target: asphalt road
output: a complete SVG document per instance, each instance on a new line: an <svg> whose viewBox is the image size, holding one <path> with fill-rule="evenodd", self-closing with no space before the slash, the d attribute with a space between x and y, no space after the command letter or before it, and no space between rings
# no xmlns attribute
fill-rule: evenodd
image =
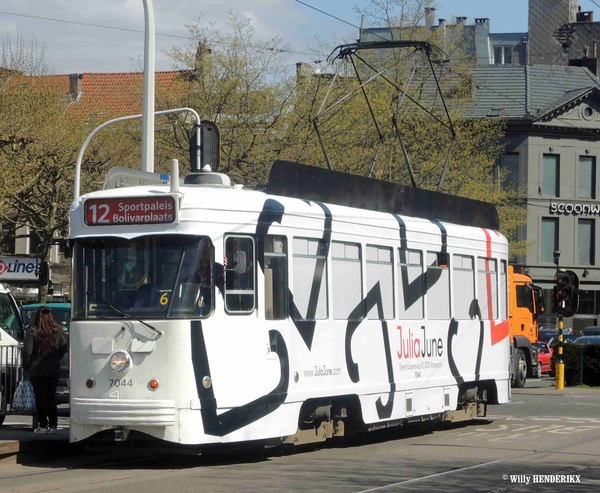
<svg viewBox="0 0 600 493"><path fill-rule="evenodd" d="M227 456L203 457L155 454L144 456L125 448L116 453L88 454L39 462L0 466L0 492L99 492L122 490L129 493L204 492L384 492L438 491L442 492L499 491L538 492L600 492L600 390L572 389L560 393L553 390L554 381L546 377L539 380L530 380L525 389L514 390L511 404L489 407L489 417L460 426L454 425L435 430L408 429L385 430L351 439L343 439L318 449L304 449L276 455L252 451ZM579 483L532 483L542 480L582 481Z"/></svg>

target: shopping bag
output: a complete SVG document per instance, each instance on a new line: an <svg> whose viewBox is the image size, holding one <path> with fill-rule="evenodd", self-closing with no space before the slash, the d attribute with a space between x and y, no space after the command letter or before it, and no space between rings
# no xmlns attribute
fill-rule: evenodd
<svg viewBox="0 0 600 493"><path fill-rule="evenodd" d="M33 388L29 380L25 380L18 384L13 397L12 408L16 413L27 414L34 414L36 411L36 403Z"/></svg>

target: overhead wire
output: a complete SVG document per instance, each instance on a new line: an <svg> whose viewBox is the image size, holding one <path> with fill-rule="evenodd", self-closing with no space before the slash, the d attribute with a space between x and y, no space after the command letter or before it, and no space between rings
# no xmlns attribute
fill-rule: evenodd
<svg viewBox="0 0 600 493"><path fill-rule="evenodd" d="M3 11L0 11L0 15L6 15L55 22L104 29L143 34L144 30L140 30L127 28L75 21L35 15ZM311 56L316 55L320 57L325 57L325 54L314 52L307 52L294 50L267 48L267 50L276 52L285 53L307 55ZM155 32L156 36L180 39L189 40L190 36L185 36L165 33ZM313 63L320 63L320 60L317 60Z"/></svg>
<svg viewBox="0 0 600 493"><path fill-rule="evenodd" d="M484 88L510 101L523 105L523 101L518 100L490 86L479 82L475 82L475 88ZM358 29L362 29L360 27L317 8L306 3L300 0L294 0L297 2L333 18L341 21ZM452 67L446 66L447 70L464 79L466 75L455 71ZM476 57L472 57L456 58L456 56L453 60L468 60L479 59ZM370 34L378 37L385 41L389 39L372 32ZM594 132L588 131L591 135L598 136ZM489 57L479 57L483 59L489 59Z"/></svg>

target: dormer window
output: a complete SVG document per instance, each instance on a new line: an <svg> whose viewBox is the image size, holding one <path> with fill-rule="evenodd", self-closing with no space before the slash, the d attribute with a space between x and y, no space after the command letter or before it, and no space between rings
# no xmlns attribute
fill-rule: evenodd
<svg viewBox="0 0 600 493"><path fill-rule="evenodd" d="M512 64L513 62L512 52L513 50L511 46L494 46L494 63L497 64L504 65L508 64Z"/></svg>

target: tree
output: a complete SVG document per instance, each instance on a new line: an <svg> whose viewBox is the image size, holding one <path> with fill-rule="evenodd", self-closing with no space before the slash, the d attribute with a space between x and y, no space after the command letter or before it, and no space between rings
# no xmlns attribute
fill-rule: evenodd
<svg viewBox="0 0 600 493"><path fill-rule="evenodd" d="M474 83L470 68L477 62L468 50L469 32L457 24L441 38L441 30L433 31L422 25L425 8L435 6L431 0L373 0L364 8L356 10L364 16L367 25L384 29L386 40L424 40L443 47L444 55L431 52L434 73L422 53L411 54L405 49L362 51L352 61L356 66L357 77L337 77L335 85L329 87L322 75L302 80L295 95L295 112L288 114L288 128L302 129L304 138L290 140L284 151L294 161L294 154L309 156L309 161L318 161L320 143L311 132L305 118L313 117L328 90L329 102L342 101L318 117L321 139L334 169L365 175L371 173L377 178L405 184L411 183L405 156L397 138L399 132L410 160L417 186L428 189L438 189L450 143L451 150L442 190L449 193L495 203L499 212L502 232L510 239L510 255L518 255L527 246L517 240L517 228L527 220L523 196L519 189L502 187L503 178L497 164L505 149L505 122L501 119L490 120L468 118L468 110L477 102L473 99ZM364 41L378 41L381 35L365 33ZM441 102L440 92L444 95L449 112L450 120ZM385 68L384 76L369 81L374 74ZM351 62L348 58L338 63L346 66ZM349 69L343 68L338 73L347 74Z"/></svg>
<svg viewBox="0 0 600 493"><path fill-rule="evenodd" d="M223 34L217 30L200 27L201 18L188 27L190 31L190 43L185 49L173 48L169 53L175 68L182 71L182 92L178 94L157 94L158 109L185 105L194 108L202 118L216 122L220 127L222 163L220 171L228 173L232 179L250 185L264 185L270 165L277 156L277 148L273 140L278 133L282 119L287 112L292 111L290 99L293 89L285 63L285 53L288 48L277 38L264 42L256 41L251 21L229 13L229 33ZM187 156L189 125L182 124L181 118L172 118L170 130L160 134L156 145L160 163L164 163L174 154Z"/></svg>
<svg viewBox="0 0 600 493"><path fill-rule="evenodd" d="M68 101L55 85L56 79L47 75L48 71L43 58L43 52L38 52L33 41L26 43L20 36L14 44L9 39L3 46L2 70L0 77L0 165L3 171L0 176L0 218L4 224L12 224L14 228L24 224L29 226L31 236L40 247L37 253L40 260L48 260L50 241L58 236L66 236L69 219L69 207L73 199L74 166L79 149L90 130L98 124L91 116L68 111ZM121 133L114 131L106 133L94 141L86 154L82 174L82 189L98 181L109 162L126 151ZM39 289L39 301L45 302L46 289Z"/></svg>

